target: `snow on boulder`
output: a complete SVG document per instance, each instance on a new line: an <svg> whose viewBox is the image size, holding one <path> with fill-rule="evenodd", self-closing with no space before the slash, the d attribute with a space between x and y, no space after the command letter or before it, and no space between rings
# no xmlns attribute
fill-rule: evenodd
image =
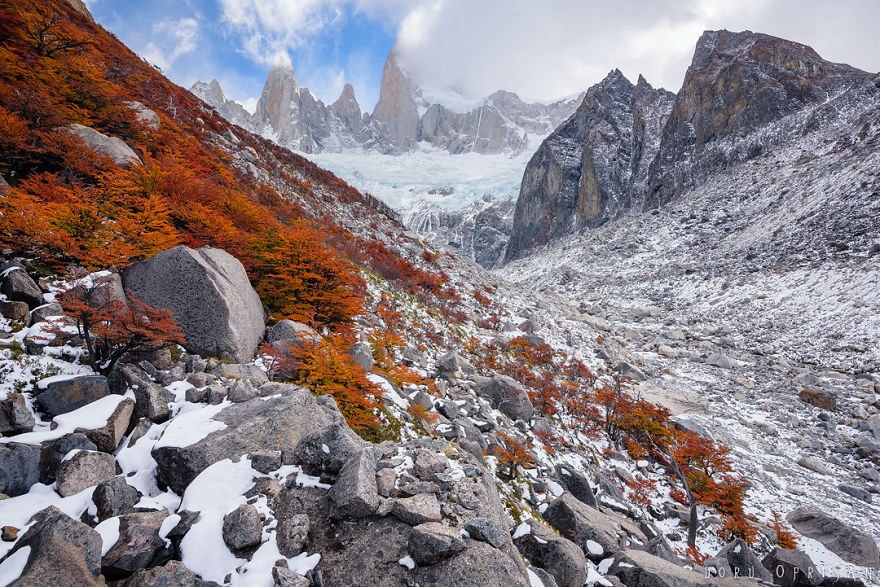
<svg viewBox="0 0 880 587"><path fill-rule="evenodd" d="M880 568L880 552L873 537L821 511L807 507L800 507L789 514L786 519L798 532L821 543L826 548L848 562L856 565L875 568Z"/></svg>
<svg viewBox="0 0 880 587"><path fill-rule="evenodd" d="M527 421L532 417L534 410L525 388L512 378L501 375L497 375L478 383L477 393L490 400L493 406L512 419L519 419Z"/></svg>
<svg viewBox="0 0 880 587"><path fill-rule="evenodd" d="M129 267L123 272L123 282L126 289L148 304L170 310L184 333L186 340L185 346L191 353L239 362L250 362L265 330L263 307L259 297L253 288L241 263L230 254L220 249L205 247L195 250L182 246L161 252L149 259Z"/></svg>
<svg viewBox="0 0 880 587"><path fill-rule="evenodd" d="M9 301L26 302L30 310L44 304L43 293L39 287L19 263L12 261L0 266L0 291Z"/></svg>
<svg viewBox="0 0 880 587"><path fill-rule="evenodd" d="M523 523L529 525L529 532L523 532L514 540L518 549L531 563L547 572L552 576L559 587L579 587L583 585L586 579L586 573L587 563L581 548L570 540L561 536L543 524L534 520L529 520Z"/></svg>
<svg viewBox="0 0 880 587"><path fill-rule="evenodd" d="M38 391L36 402L46 413L53 417L73 411L109 395L110 391L106 378L98 375L73 376L69 375L60 375L40 380L37 385Z"/></svg>
<svg viewBox="0 0 880 587"><path fill-rule="evenodd" d="M88 149L98 154L108 156L117 164L123 167L142 164L141 160L135 152L121 139L103 134L92 128L77 124L71 124L66 127L69 133L80 140Z"/></svg>
<svg viewBox="0 0 880 587"><path fill-rule="evenodd" d="M566 492L551 503L543 513L544 519L564 536L568 537L579 546L587 557L599 560L620 550L620 546L614 523L610 517L596 509L588 506L578 500L570 493ZM599 555L594 553L599 549L587 547L590 540L603 549Z"/></svg>

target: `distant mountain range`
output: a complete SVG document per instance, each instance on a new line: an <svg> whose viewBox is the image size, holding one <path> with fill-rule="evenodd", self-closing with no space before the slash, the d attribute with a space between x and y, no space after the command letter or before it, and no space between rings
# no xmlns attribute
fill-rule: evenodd
<svg viewBox="0 0 880 587"><path fill-rule="evenodd" d="M225 118L241 127L271 139L282 146L305 153L338 152L358 150L394 155L411 152L423 143L453 154L474 152L483 154L518 153L526 149L532 139L546 136L574 113L583 100L584 94L547 103L528 103L512 92L498 91L486 98L480 106L464 112L430 101L416 81L402 66L394 50L384 63L379 100L371 114L363 111L350 84L346 84L339 98L329 105L314 97L308 89L298 84L291 66L274 67L270 72L253 115L239 104L226 98L217 80L208 83L198 82L192 86L191 92L213 107Z"/></svg>

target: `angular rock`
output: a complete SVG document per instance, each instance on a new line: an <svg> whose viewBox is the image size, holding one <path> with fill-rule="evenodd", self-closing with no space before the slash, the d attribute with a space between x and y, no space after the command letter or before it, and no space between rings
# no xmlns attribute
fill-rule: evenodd
<svg viewBox="0 0 880 587"><path fill-rule="evenodd" d="M167 421L171 413L169 405L175 398L174 394L158 384L150 380L146 372L132 364L122 364L117 367L110 376L109 381L111 388L115 393L123 394L130 389L135 395L135 410L134 414L137 419L146 418L155 423L161 423Z"/></svg>
<svg viewBox="0 0 880 587"><path fill-rule="evenodd" d="M762 580L773 583L773 574L763 567L761 560L742 539L736 539L725 546L716 554L716 558L726 560L735 577L750 577Z"/></svg>
<svg viewBox="0 0 880 587"><path fill-rule="evenodd" d="M506 545L508 538L508 533L497 524L491 520L484 517L474 517L466 522L464 528L473 539L488 543L496 548L501 549Z"/></svg>
<svg viewBox="0 0 880 587"><path fill-rule="evenodd" d="M276 566L271 569L275 587L309 587L313 584L308 578L301 575L290 569L285 567Z"/></svg>
<svg viewBox="0 0 880 587"><path fill-rule="evenodd" d="M260 473L267 474L278 469L282 464L282 455L281 451L269 450L254 451L250 456L253 468Z"/></svg>
<svg viewBox="0 0 880 587"><path fill-rule="evenodd" d="M841 491L855 498L868 503L872 503L872 497L871 493L864 489L855 486L844 484L837 486Z"/></svg>
<svg viewBox="0 0 880 587"><path fill-rule="evenodd" d="M163 565L139 571L130 577L124 587L220 587L214 582L201 580L181 562L176 560L171 560Z"/></svg>
<svg viewBox="0 0 880 587"><path fill-rule="evenodd" d="M141 165L141 161L137 154L123 141L117 137L112 137L99 132L92 128L77 124L70 124L66 128L71 134L79 139L90 150L100 155L109 156L118 166L129 167L133 165Z"/></svg>
<svg viewBox="0 0 880 587"><path fill-rule="evenodd" d="M417 526L413 528L408 544L408 551L417 565L432 565L465 550L466 544L457 529L448 526L437 522L429 522Z"/></svg>
<svg viewBox="0 0 880 587"><path fill-rule="evenodd" d="M18 301L0 300L0 316L10 321L19 323L22 325L27 326L31 320L31 315L27 303Z"/></svg>
<svg viewBox="0 0 880 587"><path fill-rule="evenodd" d="M124 477L117 476L99 483L93 494L92 501L96 504L98 519L102 521L113 517L122 516L133 512L140 498L138 490L126 482Z"/></svg>
<svg viewBox="0 0 880 587"><path fill-rule="evenodd" d="M10 436L31 431L35 424L35 419L33 413L28 409L26 400L22 394L18 393L9 393L5 400L0 401L0 435Z"/></svg>
<svg viewBox="0 0 880 587"><path fill-rule="evenodd" d="M240 380L234 382L230 388L227 397L232 403L242 403L258 396L257 390L248 380Z"/></svg>
<svg viewBox="0 0 880 587"><path fill-rule="evenodd" d="M585 504L594 508L599 507L595 495L595 494L587 477L572 468L561 465L558 469L558 478L561 485L576 498Z"/></svg>
<svg viewBox="0 0 880 587"><path fill-rule="evenodd" d="M877 544L871 536L846 524L835 518L823 512L807 507L801 507L790 513L787 517L788 522L800 533L819 542L846 561L856 565L874 568L880 568L880 551Z"/></svg>
<svg viewBox="0 0 880 587"><path fill-rule="evenodd" d="M513 379L502 375L497 375L479 385L477 389L478 394L490 400L493 406L512 419L528 420L532 417L534 410L525 388Z"/></svg>
<svg viewBox="0 0 880 587"><path fill-rule="evenodd" d="M774 584L783 587L805 587L822 585L822 573L817 569L809 556L802 551L791 549L784 549L776 547L763 558L762 565L774 576Z"/></svg>
<svg viewBox="0 0 880 587"><path fill-rule="evenodd" d="M412 526L416 526L428 522L438 522L442 520L441 507L435 495L431 493L424 493L406 498L397 498L393 500L390 513L400 520Z"/></svg>
<svg viewBox="0 0 880 587"><path fill-rule="evenodd" d="M566 492L550 504L544 512L543 517L564 536L568 537L580 547L588 557L600 560L619 551L620 546L615 528L611 518L579 501L570 493ZM592 552L587 544L588 540L594 542L600 546L603 552L599 553Z"/></svg>
<svg viewBox="0 0 880 587"><path fill-rule="evenodd" d="M360 342L353 345L350 351L350 355L357 365L358 364L364 371L368 372L372 371L374 364L372 349L368 344Z"/></svg>
<svg viewBox="0 0 880 587"><path fill-rule="evenodd" d="M283 454L283 460L285 464L296 464L302 466L305 472L315 475L319 475L323 473L338 474L346 463L366 446L365 442L346 426L326 426L305 435L297 444L292 451L288 451Z"/></svg>
<svg viewBox="0 0 880 587"><path fill-rule="evenodd" d="M155 111L148 108L140 102L134 101L127 101L123 103L134 111L136 120L149 130L156 130L160 127L161 121L158 115Z"/></svg>
<svg viewBox="0 0 880 587"><path fill-rule="evenodd" d="M228 547L234 551L239 551L259 545L262 540L262 522L258 511L253 505L244 504L224 516L222 529L224 541Z"/></svg>
<svg viewBox="0 0 880 587"><path fill-rule="evenodd" d="M0 445L0 493L13 497L27 493L33 485L40 481L41 450L39 446L11 442Z"/></svg>
<svg viewBox="0 0 880 587"><path fill-rule="evenodd" d="M263 307L258 295L254 290L241 263L225 251L206 247L196 250L181 246L160 253L150 259L129 267L123 272L123 281L126 289L148 304L170 310L184 333L186 340L185 348L192 353L240 362L250 361L265 331Z"/></svg>
<svg viewBox="0 0 880 587"><path fill-rule="evenodd" d="M530 583L524 570L511 555L505 554L485 543L472 541L464 551L426 567L418 566L413 573L419 585L434 585L440 587L453 587L469 585L501 586L508 587L529 587Z"/></svg>
<svg viewBox="0 0 880 587"><path fill-rule="evenodd" d="M171 552L166 546L165 540L159 537L159 531L163 522L170 514L165 510L160 511L132 513L121 516L119 524L119 539L102 558L102 574L109 579L115 579L127 577L138 571L164 563L170 558Z"/></svg>
<svg viewBox="0 0 880 587"><path fill-rule="evenodd" d="M828 411L835 411L837 406L836 399L833 394L823 389L816 387L804 387L798 394L800 399L804 402Z"/></svg>
<svg viewBox="0 0 880 587"><path fill-rule="evenodd" d="M289 320L281 320L266 330L265 340L270 344L281 341L288 343L299 344L303 342L313 342L317 343L321 341L321 336L313 329L305 324Z"/></svg>
<svg viewBox="0 0 880 587"><path fill-rule="evenodd" d="M413 472L419 479L426 480L431 480L435 474L441 473L448 467L448 459L437 453L427 449L419 449L414 450L413 460L414 462L413 468Z"/></svg>
<svg viewBox="0 0 880 587"><path fill-rule="evenodd" d="M41 445L42 449L40 460L40 482L48 485L55 482L55 475L58 468L65 456L74 450L97 451L97 446L83 434L79 433L71 433L54 440L45 442Z"/></svg>
<svg viewBox="0 0 880 587"><path fill-rule="evenodd" d="M105 377L97 375L84 375L80 376L72 376L60 379L50 378L37 383L39 389L36 402L42 410L52 417L75 410L110 394L108 383Z"/></svg>
<svg viewBox="0 0 880 587"><path fill-rule="evenodd" d="M446 354L441 356L436 359L436 368L441 375L472 375L476 373L475 369L471 364L459 355L458 352L453 350Z"/></svg>
<svg viewBox="0 0 880 587"><path fill-rule="evenodd" d="M247 381L256 386L261 386L269 381L266 372L254 364L247 364L225 363L218 366L211 371L211 375L220 378L243 380Z"/></svg>
<svg viewBox="0 0 880 587"><path fill-rule="evenodd" d="M629 378L637 382L645 381L647 377L640 369L624 361L620 361L615 365L614 370L622 376Z"/></svg>
<svg viewBox="0 0 880 587"><path fill-rule="evenodd" d="M108 417L107 424L101 428L90 430L82 429L78 429L74 432L81 433L94 443L98 450L107 453L113 453L117 448L125 435L130 423L132 415L135 409L135 401L128 398L122 400L112 414Z"/></svg>
<svg viewBox="0 0 880 587"><path fill-rule="evenodd" d="M541 568L552 576L559 587L581 587L586 581L586 560L583 553L578 545L554 532L539 522L529 519L530 532L522 535L514 540L518 549L532 564Z"/></svg>
<svg viewBox="0 0 880 587"><path fill-rule="evenodd" d="M645 552L637 550L626 550L617 554L609 570L609 575L616 577L627 587L700 587L708 585L740 585L744 587L757 586L757 582L750 579L730 579L706 578L704 574L689 570Z"/></svg>
<svg viewBox="0 0 880 587"><path fill-rule="evenodd" d="M735 366L735 362L724 354L720 352L716 352L709 355L705 360L706 364L724 369L733 369Z"/></svg>
<svg viewBox="0 0 880 587"><path fill-rule="evenodd" d="M379 498L376 483L376 459L372 448L367 447L362 450L350 459L343 467L335 483L329 492L330 504L330 515L335 519L345 519L349 520L361 518L371 515L376 511L379 505Z"/></svg>
<svg viewBox="0 0 880 587"><path fill-rule="evenodd" d="M305 435L329 426L346 426L342 416L335 407L314 397L309 391L297 386L274 384L285 391L276 397L254 399L243 403L230 405L214 416L214 420L225 424L225 428L211 433L201 440L184 447L162 446L160 438L159 446L151 452L158 464L157 475L159 481L181 495L191 481L210 465L226 458L236 459L243 455L269 447L281 449L283 453L292 449ZM173 421L170 428L175 426Z"/></svg>
<svg viewBox="0 0 880 587"><path fill-rule="evenodd" d="M114 457L107 453L88 451L80 451L60 464L56 473L56 490L63 497L67 497L112 478L116 475L116 465Z"/></svg>
<svg viewBox="0 0 880 587"><path fill-rule="evenodd" d="M310 521L308 515L300 513L289 516L283 516L278 519L278 525L276 534L279 551L283 556L290 557L300 554L308 541L308 536L310 529Z"/></svg>
<svg viewBox="0 0 880 587"><path fill-rule="evenodd" d="M43 293L39 287L23 268L22 266L15 262L9 262L0 266L0 293L6 296L7 300L15 302L23 302L27 304L29 309L34 309L44 304Z"/></svg>
<svg viewBox="0 0 880 587"><path fill-rule="evenodd" d="M33 524L21 537L9 554L11 555L23 548L30 547L27 561L19 579L10 584L18 587L59 586L66 585L88 587L104 585L104 581L100 579L102 539L98 533L81 522L71 518L52 505L36 514L31 520Z"/></svg>

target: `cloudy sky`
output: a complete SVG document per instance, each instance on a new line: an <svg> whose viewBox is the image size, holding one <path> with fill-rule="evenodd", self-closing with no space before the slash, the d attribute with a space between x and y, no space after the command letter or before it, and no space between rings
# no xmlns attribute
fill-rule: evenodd
<svg viewBox="0 0 880 587"><path fill-rule="evenodd" d="M345 82L352 83L362 107L370 111L377 100L381 67L389 50L396 44L406 66L425 86L437 89L452 88L468 98L479 98L503 87L530 99L547 100L581 92L616 67L634 80L640 72L654 85L677 91L701 31L708 29L754 30L796 40L813 46L823 57L872 71L880 71L880 49L875 24L880 21L880 3L870 0L610 0L87 0L98 22L185 88L198 80L219 79L227 95L253 109L268 70L274 63L292 62L298 81L325 102L336 100Z"/></svg>

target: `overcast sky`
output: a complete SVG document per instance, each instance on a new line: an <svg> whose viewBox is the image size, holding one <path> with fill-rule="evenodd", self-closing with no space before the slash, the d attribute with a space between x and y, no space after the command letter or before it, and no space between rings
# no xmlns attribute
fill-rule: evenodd
<svg viewBox="0 0 880 587"><path fill-rule="evenodd" d="M708 29L752 30L777 35L811 45L824 57L874 72L880 70L880 1L868 0L528 0L88 0L96 19L149 61L161 67L176 82L188 88L196 80L218 79L228 96L253 108L272 63L292 62L299 82L327 103L337 98L346 80L354 86L362 107L370 111L377 100L382 63L395 43L408 69L426 86L438 89L452 88L472 100L505 88L530 99L546 100L577 93L600 81L610 69L619 68L634 81L640 72L653 84L677 92L701 31Z"/></svg>

